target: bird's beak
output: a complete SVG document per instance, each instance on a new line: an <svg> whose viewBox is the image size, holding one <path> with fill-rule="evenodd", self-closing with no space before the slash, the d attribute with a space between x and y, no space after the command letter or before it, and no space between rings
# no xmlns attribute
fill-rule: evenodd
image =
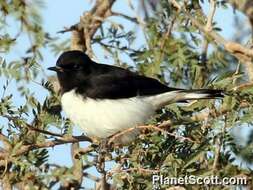
<svg viewBox="0 0 253 190"><path fill-rule="evenodd" d="M58 66L53 66L55 67L50 67L46 69L57 72L63 72L63 68L62 68Z"/></svg>

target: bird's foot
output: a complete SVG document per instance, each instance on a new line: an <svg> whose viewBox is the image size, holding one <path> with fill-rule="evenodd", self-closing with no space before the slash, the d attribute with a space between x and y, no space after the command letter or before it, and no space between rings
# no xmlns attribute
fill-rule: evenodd
<svg viewBox="0 0 253 190"><path fill-rule="evenodd" d="M97 162L96 167L98 172L103 173L105 172L105 160L106 154L107 154L109 150L108 144L108 140L106 137L104 140L103 138L100 142L98 149L98 155L96 159L96 164Z"/></svg>

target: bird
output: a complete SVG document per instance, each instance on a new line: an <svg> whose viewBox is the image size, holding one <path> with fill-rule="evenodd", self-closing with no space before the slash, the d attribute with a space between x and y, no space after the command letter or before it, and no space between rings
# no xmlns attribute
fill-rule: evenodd
<svg viewBox="0 0 253 190"><path fill-rule="evenodd" d="M84 52L77 50L70 50L62 53L56 61L56 66L50 67L48 69L57 73L57 77L61 88L61 102L62 108L68 118L85 132L87 136L102 139L107 138L117 133L139 125L143 125L160 109L169 104L191 100L208 99L221 98L225 96L223 90L207 89L182 89L169 87L156 79L142 75L120 67L98 63L89 58ZM126 144L134 139L137 134L136 130L130 134L122 136L119 143Z"/></svg>

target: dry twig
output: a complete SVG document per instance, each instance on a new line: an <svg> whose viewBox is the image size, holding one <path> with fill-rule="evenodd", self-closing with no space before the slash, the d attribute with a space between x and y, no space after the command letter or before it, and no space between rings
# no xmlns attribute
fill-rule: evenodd
<svg viewBox="0 0 253 190"><path fill-rule="evenodd" d="M187 137L179 136L177 134L173 133L171 133L163 129L156 126L151 125L148 125L144 126L138 126L130 128L127 129L117 133L114 135L109 139L108 144L112 144L115 140L123 135L127 135L125 134L131 132L134 130L139 129L141 130L146 129L159 131L168 135L175 137L177 139L183 140L184 141L188 141L194 143L198 143L193 140Z"/></svg>

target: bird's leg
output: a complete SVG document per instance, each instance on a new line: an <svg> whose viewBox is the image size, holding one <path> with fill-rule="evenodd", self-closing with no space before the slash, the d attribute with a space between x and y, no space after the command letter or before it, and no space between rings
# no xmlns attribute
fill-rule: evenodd
<svg viewBox="0 0 253 190"><path fill-rule="evenodd" d="M107 146L108 140L107 138L103 138L100 142L100 151L99 149L100 152L98 153L102 154L106 154L108 150L108 144Z"/></svg>
<svg viewBox="0 0 253 190"><path fill-rule="evenodd" d="M98 152L98 156L96 162L97 163L96 167L98 171L98 172L103 173L105 172L105 157L108 150L108 145L107 147L108 140L109 139L105 138L101 140L100 143Z"/></svg>

